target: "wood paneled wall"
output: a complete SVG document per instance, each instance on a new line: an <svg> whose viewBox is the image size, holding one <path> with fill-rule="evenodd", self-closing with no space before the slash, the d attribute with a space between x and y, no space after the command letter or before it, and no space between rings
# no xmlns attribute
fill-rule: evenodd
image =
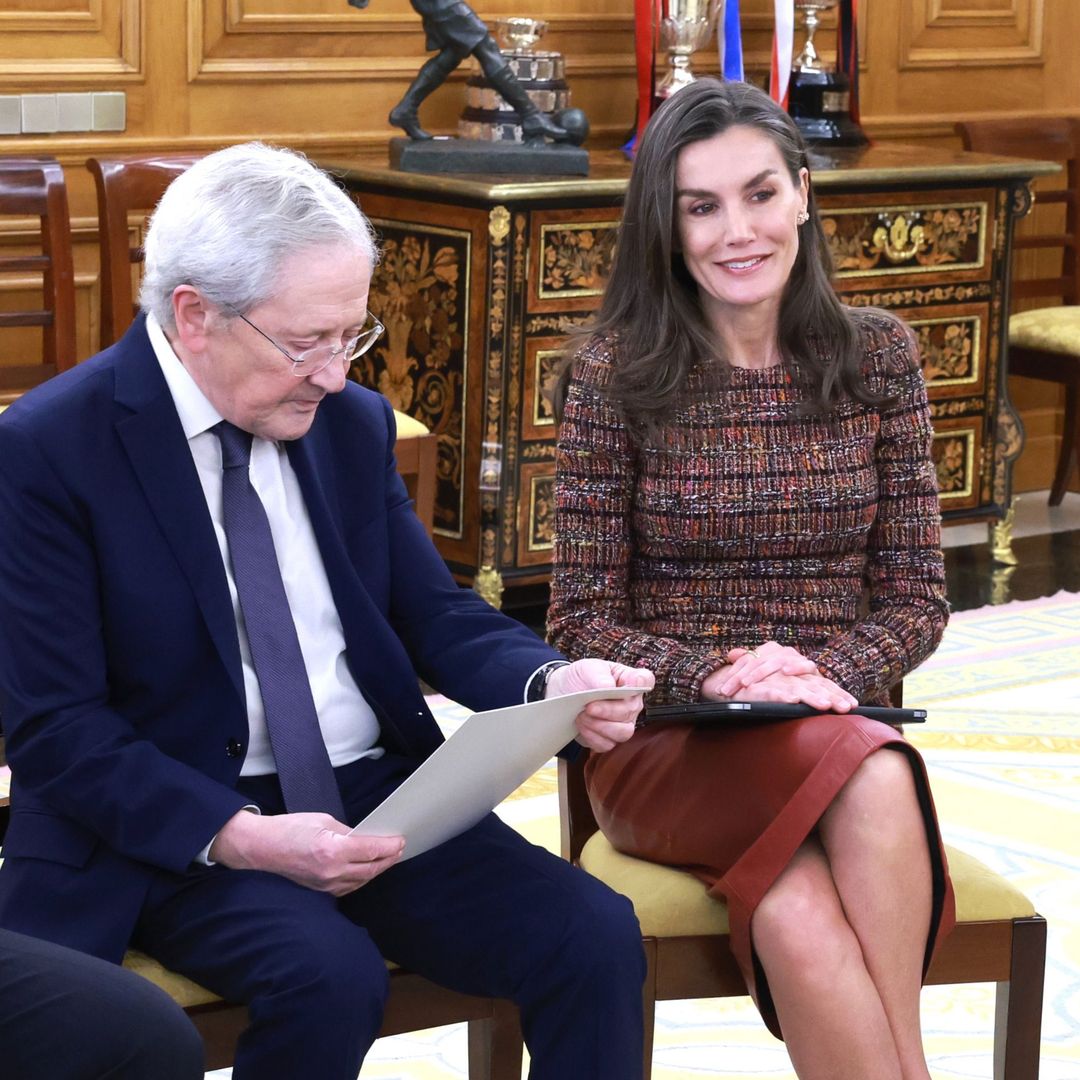
<svg viewBox="0 0 1080 1080"><path fill-rule="evenodd" d="M127 127L123 133L0 136L0 153L52 153L61 160L68 174L76 255L80 356L97 348L96 221L92 186L83 164L90 155L161 150L208 150L253 137L303 149L314 157L378 150L393 133L385 118L426 56L420 23L407 0L373 0L361 11L340 0L7 0L0 9L0 94L119 90L127 95ZM956 119L1001 114L1080 114L1080 78L1070 55L1080 37L1080 4L1068 0L860 0L863 124L873 138L959 145L952 128ZM590 116L593 146L618 146L634 121L633 3L627 0L534 0L527 9L550 22L544 45L565 53L574 99ZM1014 394L1024 417L1030 445L1017 470L1018 488L1048 485L1060 409L1054 391L1015 379ZM742 0L747 74L761 84L768 69L773 0ZM468 70L464 65L424 106L424 125L438 132L453 132ZM24 247L29 223L0 223L0 246ZM521 7L474 0L473 7L489 24ZM11 305L32 287L31 281L0 282L0 304ZM817 39L824 55L831 54L835 35L828 19ZM699 70L716 71L715 47L698 54Z"/></svg>

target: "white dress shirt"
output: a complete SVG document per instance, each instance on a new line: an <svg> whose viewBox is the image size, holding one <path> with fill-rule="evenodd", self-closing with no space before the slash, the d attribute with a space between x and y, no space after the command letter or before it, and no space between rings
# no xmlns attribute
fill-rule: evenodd
<svg viewBox="0 0 1080 1080"><path fill-rule="evenodd" d="M344 633L300 487L283 445L254 436L248 475L267 513L287 598L292 613L323 737L334 768L364 757L380 757L384 750L374 746L380 733L377 719L355 683L346 662ZM222 462L220 442L211 429L223 419L177 357L158 322L150 315L146 322L149 338L172 396L192 454L213 523L229 586L242 660L250 743L240 773L246 777L277 772L269 740L259 685L254 668L228 550L222 502Z"/></svg>

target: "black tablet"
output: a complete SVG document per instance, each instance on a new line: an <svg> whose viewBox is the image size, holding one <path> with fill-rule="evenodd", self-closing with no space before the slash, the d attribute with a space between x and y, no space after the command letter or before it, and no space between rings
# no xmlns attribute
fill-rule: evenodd
<svg viewBox="0 0 1080 1080"><path fill-rule="evenodd" d="M677 723L688 723L697 725L766 722L822 714L823 710L804 704L732 701L720 702L703 701L692 703L650 706L645 709L638 720L638 727ZM924 722L927 717L926 709L876 706L857 706L852 713L893 725Z"/></svg>

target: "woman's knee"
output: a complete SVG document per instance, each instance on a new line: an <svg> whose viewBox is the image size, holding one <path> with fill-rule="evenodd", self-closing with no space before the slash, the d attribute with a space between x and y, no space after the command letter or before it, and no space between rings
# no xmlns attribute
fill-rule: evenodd
<svg viewBox="0 0 1080 1080"><path fill-rule="evenodd" d="M903 833L902 826L906 819L910 824L921 819L912 767L906 752L882 748L865 759L841 791L823 818L823 827L826 832L841 818L870 836L887 843L890 838L899 839Z"/></svg>
<svg viewBox="0 0 1080 1080"><path fill-rule="evenodd" d="M789 968L811 970L840 960L855 942L824 858L815 855L812 861L793 862L763 897L752 916L751 931L755 948L765 965L780 963Z"/></svg>

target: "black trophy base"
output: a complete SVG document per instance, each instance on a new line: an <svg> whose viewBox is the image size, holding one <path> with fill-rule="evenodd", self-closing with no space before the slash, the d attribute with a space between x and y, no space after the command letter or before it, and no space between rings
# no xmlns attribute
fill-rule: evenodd
<svg viewBox="0 0 1080 1080"><path fill-rule="evenodd" d="M583 147L559 143L522 144L455 138L437 138L423 141L398 136L389 140L391 168L418 173L449 173L535 175L589 175L589 154Z"/></svg>
<svg viewBox="0 0 1080 1080"><path fill-rule="evenodd" d="M861 129L848 116L839 115L832 117L792 117L808 145L825 146L865 146L869 141Z"/></svg>
<svg viewBox="0 0 1080 1080"><path fill-rule="evenodd" d="M850 82L847 75L836 71L809 71L796 69L792 74L789 86L789 112L808 144L839 146L864 146L869 140L850 116Z"/></svg>

